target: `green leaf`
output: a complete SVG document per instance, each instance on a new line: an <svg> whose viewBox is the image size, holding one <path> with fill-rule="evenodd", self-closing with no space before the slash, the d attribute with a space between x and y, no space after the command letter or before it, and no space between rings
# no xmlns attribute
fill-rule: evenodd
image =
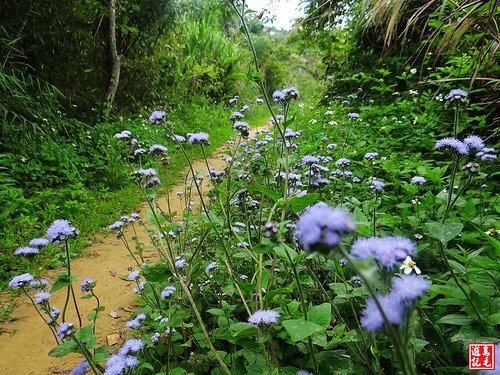
<svg viewBox="0 0 500 375"><path fill-rule="evenodd" d="M178 367L173 369L168 372L168 375L179 375L186 374L186 370L180 367Z"/></svg>
<svg viewBox="0 0 500 375"><path fill-rule="evenodd" d="M445 245L451 240L458 236L461 232L463 228L463 224L454 222L450 223L428 222L430 223L426 223L426 227L429 234L440 241Z"/></svg>
<svg viewBox="0 0 500 375"><path fill-rule="evenodd" d="M319 333L324 331L323 327L315 323L307 321L302 318L300 319L296 319L286 320L282 322L283 325L291 338L293 342L301 341L314 334Z"/></svg>
<svg viewBox="0 0 500 375"><path fill-rule="evenodd" d="M59 345L48 353L50 357L59 357L57 358L63 357L69 354L70 353L77 353L78 346L77 345L73 340L69 340Z"/></svg>
<svg viewBox="0 0 500 375"><path fill-rule="evenodd" d="M457 314L450 314L443 317L436 322L437 323L442 324L459 325L463 325L471 323L474 319L469 317L465 315Z"/></svg>
<svg viewBox="0 0 500 375"><path fill-rule="evenodd" d="M68 287L74 279L74 277L70 277L67 273L59 273L49 293L53 293L65 287Z"/></svg>
<svg viewBox="0 0 500 375"><path fill-rule="evenodd" d="M277 202L281 196L280 192L270 189L262 185L257 184L255 185L251 185L247 186L247 189L252 193L256 191L258 191L262 193L267 196L275 202Z"/></svg>
<svg viewBox="0 0 500 375"><path fill-rule="evenodd" d="M225 312L223 310L215 308L210 308L212 309L208 309L207 312L213 315L218 316L224 316L225 314Z"/></svg>
<svg viewBox="0 0 500 375"><path fill-rule="evenodd" d="M92 298L94 296L90 293L86 294L79 298L82 299L83 299L83 300Z"/></svg>
<svg viewBox="0 0 500 375"><path fill-rule="evenodd" d="M330 324L331 320L331 303L324 303L320 305L310 308L307 313L308 320L320 326L326 330Z"/></svg>
<svg viewBox="0 0 500 375"><path fill-rule="evenodd" d="M311 193L309 194L304 195L306 196L298 197L294 197L286 201L286 205L295 213L297 213L303 210L309 206L313 204L320 198L320 194L318 193Z"/></svg>
<svg viewBox="0 0 500 375"><path fill-rule="evenodd" d="M168 277L172 276L172 271L171 273L170 268L167 263L163 262L158 262L153 265L142 270L142 275L147 281L152 282L160 282L167 281Z"/></svg>

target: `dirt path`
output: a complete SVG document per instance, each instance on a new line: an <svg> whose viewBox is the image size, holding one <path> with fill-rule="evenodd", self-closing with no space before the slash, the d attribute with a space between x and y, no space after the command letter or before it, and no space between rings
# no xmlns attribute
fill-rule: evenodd
<svg viewBox="0 0 500 375"><path fill-rule="evenodd" d="M127 267L136 265L128 256L125 245L113 234L99 236L97 241L85 249L84 255L72 262L72 274L78 277L78 283L74 284L77 299L80 295L79 284L86 276L98 281L95 291L105 308L97 322L96 333L100 344L104 344L108 335L117 333L126 336L125 322L129 320L130 312L138 307L136 298L132 290L136 284L125 279L128 274ZM6 324L5 329L15 334L0 333L0 374L11 375L38 375L71 373L71 369L80 362L80 356L74 355L58 358L50 358L47 354L55 345L55 341L49 330L26 297L15 300L17 305L12 314L19 319ZM184 178L182 182L173 187L169 196L171 211L183 212L183 201L175 194L179 191L184 191ZM85 325L87 314L95 305L94 299L79 300L79 305ZM224 169L226 164L217 152L208 161L209 166L219 170ZM60 290L51 297L51 305L62 309L65 295L64 290ZM193 164L195 171L200 171L200 175L205 176L207 172L205 162L200 161ZM149 244L149 238L142 227L136 226L139 239L145 244ZM69 304L67 316L67 321L77 322L75 313ZM55 270L46 273L45 277L52 283L57 273L65 270ZM154 259L156 252L146 247L145 254L146 259ZM140 208L141 217L145 218L149 208L145 202ZM159 199L159 206L165 209L168 203L165 196ZM128 239L133 235L130 224L124 231ZM191 201L197 203L199 198L193 188ZM208 179L204 177L202 191L207 191ZM110 311L114 311L119 315L114 318L109 315ZM118 212L116 218L110 218L110 224L119 218ZM224 151L224 146L218 152Z"/></svg>

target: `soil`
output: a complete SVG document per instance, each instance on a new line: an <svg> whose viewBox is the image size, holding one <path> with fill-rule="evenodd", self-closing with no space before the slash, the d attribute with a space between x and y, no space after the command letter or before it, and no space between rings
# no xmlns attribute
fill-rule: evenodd
<svg viewBox="0 0 500 375"><path fill-rule="evenodd" d="M87 276L97 281L95 292L105 309L97 320L96 333L99 345L105 344L109 335L118 334L120 340L115 344L119 347L130 334L124 323L130 319L131 313L139 306L136 297L132 290L137 285L127 279L127 267L132 266L137 269L135 262L131 258L121 240L112 233L98 235L95 243L86 248L83 256L72 261L72 274L78 277L78 282L74 284L76 296L80 297L79 283ZM1 339L0 352L0 374L17 375L70 374L73 367L81 361L81 355L69 355L62 358L55 358L48 356L48 352L56 346L55 340L49 329L36 313L34 307L25 296L20 296L15 299L16 306L12 315L18 319L5 324L0 332ZM168 198L172 211L182 212L185 201L177 196L177 192L184 191L186 178L171 189ZM95 306L95 299L78 300L84 326L87 323L86 316ZM224 147L208 159L208 164L217 170L225 169L226 164L219 153L223 151ZM61 310L65 299L65 288L52 295L50 303ZM135 226L139 238L144 244L149 244L149 238L142 226ZM193 162L194 171L199 171L203 177L207 174L205 161ZM77 324L76 314L70 301L66 320ZM51 285L57 274L66 270L60 269L47 272L45 276ZM146 259L155 259L156 252L147 246L144 254ZM142 218L146 218L146 214L149 209L147 203L143 203L139 210ZM160 197L157 204L166 211L167 197ZM133 234L131 224L124 229L125 236L129 239ZM208 178L204 178L201 191L208 191ZM191 201L196 203L200 200L193 188ZM110 218L110 224L119 218ZM1 302L5 302L4 295ZM187 170L185 175L190 175Z"/></svg>

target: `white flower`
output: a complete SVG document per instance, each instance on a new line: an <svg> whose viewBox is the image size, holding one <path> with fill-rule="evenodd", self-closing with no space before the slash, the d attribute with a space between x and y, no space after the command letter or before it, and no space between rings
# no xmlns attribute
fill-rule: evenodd
<svg viewBox="0 0 500 375"><path fill-rule="evenodd" d="M403 272L406 274L410 274L414 269L415 271L416 275L421 274L421 270L417 267L415 262L413 261L412 260L410 256L407 256L405 260L403 261L403 265L399 268L405 271Z"/></svg>
<svg viewBox="0 0 500 375"><path fill-rule="evenodd" d="M417 69L416 68L412 68L411 70L410 68L410 73L412 74L416 74L417 73Z"/></svg>

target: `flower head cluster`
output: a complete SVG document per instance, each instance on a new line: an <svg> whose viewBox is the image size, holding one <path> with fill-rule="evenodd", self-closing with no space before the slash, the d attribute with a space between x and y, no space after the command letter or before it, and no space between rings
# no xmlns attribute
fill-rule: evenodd
<svg viewBox="0 0 500 375"><path fill-rule="evenodd" d="M384 314L389 324L400 325L404 320L405 313L408 313L415 300L421 297L430 286L430 282L426 279L413 275L403 275L393 279L391 292L386 295L377 294L377 299L381 307L382 311L378 307L376 302L373 298L369 298L366 302L366 306L361 315L361 324L367 331L372 332L380 330L384 325Z"/></svg>
<svg viewBox="0 0 500 375"><path fill-rule="evenodd" d="M126 224L123 221L119 220L114 223L108 226L108 229L111 230L119 230Z"/></svg>
<svg viewBox="0 0 500 375"><path fill-rule="evenodd" d="M309 155L305 155L302 159L302 165L305 166L310 166L314 164L319 163L319 159L316 157Z"/></svg>
<svg viewBox="0 0 500 375"><path fill-rule="evenodd" d="M335 164L339 167L344 167L349 166L350 162L350 160L346 158L341 158L337 160Z"/></svg>
<svg viewBox="0 0 500 375"><path fill-rule="evenodd" d="M237 121L242 119L246 116L244 114L238 111L234 111L230 116L230 120L234 122L235 121Z"/></svg>
<svg viewBox="0 0 500 375"><path fill-rule="evenodd" d="M161 297L162 299L166 299L174 294L176 291L177 290L175 286L166 286L161 293Z"/></svg>
<svg viewBox="0 0 500 375"><path fill-rule="evenodd" d="M127 130L122 130L124 131L115 134L114 137L114 138L119 139L128 139L130 138L132 133L131 132Z"/></svg>
<svg viewBox="0 0 500 375"><path fill-rule="evenodd" d="M384 182L373 179L372 178L370 185L370 189L376 192L382 191L384 189L385 185L385 183Z"/></svg>
<svg viewBox="0 0 500 375"><path fill-rule="evenodd" d="M87 360L86 359L82 359L82 360L79 365L78 365L72 369L71 375L84 375L91 369L89 364Z"/></svg>
<svg viewBox="0 0 500 375"><path fill-rule="evenodd" d="M389 269L391 269L397 264L403 261L406 257L415 253L416 246L414 242L407 238L396 236L394 237L391 236L387 237L378 237L360 238L356 240L352 246L352 256L357 259L364 260L371 256L379 262L383 266Z"/></svg>
<svg viewBox="0 0 500 375"><path fill-rule="evenodd" d="M373 161L375 158L379 156L380 155L376 152L368 152L370 153L366 153L364 156L365 159Z"/></svg>
<svg viewBox="0 0 500 375"><path fill-rule="evenodd" d="M46 236L50 242L57 245L60 241L64 241L72 237L76 236L80 233L79 230L71 226L69 220L60 219L54 221L49 227L46 232Z"/></svg>
<svg viewBox="0 0 500 375"><path fill-rule="evenodd" d="M468 96L468 92L461 89L452 89L449 93L444 96L444 100L448 101L449 102L455 102L457 101L464 102L466 101Z"/></svg>
<svg viewBox="0 0 500 375"><path fill-rule="evenodd" d="M166 117L166 113L165 111L157 110L155 111L153 111L149 117L149 120L150 124L155 125L159 125L163 122L165 115Z"/></svg>
<svg viewBox="0 0 500 375"><path fill-rule="evenodd" d="M160 184L162 183L158 177L153 177L151 178L143 184L143 187L144 189L151 188Z"/></svg>
<svg viewBox="0 0 500 375"><path fill-rule="evenodd" d="M420 176L413 176L410 183L413 185L422 185L426 183L426 179L424 177Z"/></svg>
<svg viewBox="0 0 500 375"><path fill-rule="evenodd" d="M86 278L81 282L80 286L81 292L84 293L92 291L95 287L96 286L96 282L92 279L90 278Z"/></svg>
<svg viewBox="0 0 500 375"><path fill-rule="evenodd" d="M45 238L34 238L29 242L29 246L40 248L49 245L49 240Z"/></svg>
<svg viewBox="0 0 500 375"><path fill-rule="evenodd" d="M264 99L260 98L257 98L256 101L256 103L260 104L264 103Z"/></svg>
<svg viewBox="0 0 500 375"><path fill-rule="evenodd" d="M164 146L159 144L155 144L151 146L149 150L150 153L159 154L165 154L167 151L167 147Z"/></svg>
<svg viewBox="0 0 500 375"><path fill-rule="evenodd" d="M268 325L277 323L279 319L280 315L280 313L274 310L259 310L254 313L248 318L248 322L251 324L266 324Z"/></svg>
<svg viewBox="0 0 500 375"><path fill-rule="evenodd" d="M134 281L138 280L138 279L140 275L140 271L138 270L134 270L136 271L132 271L128 276L128 280L130 280Z"/></svg>
<svg viewBox="0 0 500 375"><path fill-rule="evenodd" d="M341 234L354 232L356 228L356 224L348 212L341 208L331 209L326 203L321 202L307 208L301 216L296 225L296 237L302 245L306 251L328 251L333 247L340 244Z"/></svg>
<svg viewBox="0 0 500 375"><path fill-rule="evenodd" d="M156 177L158 174L156 170L152 168L142 169L143 168L136 170L131 173L132 176L149 178L152 177Z"/></svg>
<svg viewBox="0 0 500 375"><path fill-rule="evenodd" d="M204 145L209 144L209 134L208 134L204 132L199 132L201 133L189 133L188 136L188 142L193 145L197 144Z"/></svg>
<svg viewBox="0 0 500 375"><path fill-rule="evenodd" d="M134 329L136 329L140 328L142 321L146 319L146 315L144 313L140 313L133 319L126 322L126 327Z"/></svg>
<svg viewBox="0 0 500 375"><path fill-rule="evenodd" d="M55 307L51 307L51 311L47 314L50 316L46 319L47 324L52 325L50 324L54 324L60 314L60 310Z"/></svg>
<svg viewBox="0 0 500 375"><path fill-rule="evenodd" d="M233 98L229 99L229 104L234 104L238 101L239 97L240 96L234 96Z"/></svg>
<svg viewBox="0 0 500 375"><path fill-rule="evenodd" d="M73 331L74 325L75 324L71 323L64 322L60 324L57 333L57 335L61 340L67 337L72 335L74 333Z"/></svg>
<svg viewBox="0 0 500 375"><path fill-rule="evenodd" d="M214 261L212 262L206 267L205 272L206 274L210 274L212 270L216 268L217 266L217 262Z"/></svg>
<svg viewBox="0 0 500 375"><path fill-rule="evenodd" d="M115 354L110 357L106 362L106 366L105 371L102 375L122 375L126 371L134 368L138 366L139 362L136 356Z"/></svg>
<svg viewBox="0 0 500 375"><path fill-rule="evenodd" d="M298 99L299 95L299 94L298 90L294 87L290 87L282 90L278 90L274 91L273 96L274 101L281 102L288 102L293 99Z"/></svg>
<svg viewBox="0 0 500 375"><path fill-rule="evenodd" d="M463 142L455 138L443 138L436 143L435 148L438 149L444 149L444 150L460 154L461 155L467 155L469 151L469 149L467 145Z"/></svg>
<svg viewBox="0 0 500 375"><path fill-rule="evenodd" d="M244 113L245 112L249 110L251 108L247 105L244 105L240 110L240 112Z"/></svg>
<svg viewBox="0 0 500 375"><path fill-rule="evenodd" d="M354 113L349 113L348 115L348 119L350 120L354 120L359 118L360 117L359 113L356 113L352 112Z"/></svg>
<svg viewBox="0 0 500 375"><path fill-rule="evenodd" d="M15 255L32 256L38 254L40 250L39 249L35 247L34 247L25 246L17 248L14 252L14 256Z"/></svg>
<svg viewBox="0 0 500 375"><path fill-rule="evenodd" d="M52 295L48 292L41 292L37 293L34 300L35 302L35 304L42 304L47 303L51 296Z"/></svg>
<svg viewBox="0 0 500 375"><path fill-rule="evenodd" d="M250 128L250 126L248 123L241 121L236 121L233 125L233 129L239 132L240 132L241 136L244 137L248 137Z"/></svg>

